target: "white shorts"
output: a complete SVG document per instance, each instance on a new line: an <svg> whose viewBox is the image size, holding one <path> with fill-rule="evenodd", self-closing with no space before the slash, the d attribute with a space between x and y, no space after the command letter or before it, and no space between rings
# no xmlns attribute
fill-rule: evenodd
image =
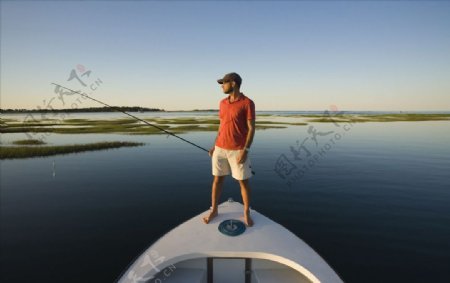
<svg viewBox="0 0 450 283"><path fill-rule="evenodd" d="M251 164L250 160L248 156L245 162L241 164L237 164L237 159L241 150L229 150L225 149L215 146L212 158L212 174L215 176L223 176L231 174L234 179L239 180L244 180L252 177L252 173Z"/></svg>

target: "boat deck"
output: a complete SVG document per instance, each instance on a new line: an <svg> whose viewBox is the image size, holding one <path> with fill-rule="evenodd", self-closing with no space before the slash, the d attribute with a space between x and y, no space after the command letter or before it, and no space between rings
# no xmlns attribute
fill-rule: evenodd
<svg viewBox="0 0 450 283"><path fill-rule="evenodd" d="M254 210L250 210L254 222L254 226L246 228L245 232L237 236L229 236L220 232L218 228L220 223L226 220L233 219L243 221L243 205L237 202L225 202L219 205L219 215L208 224L203 224L202 217L208 214L208 210L196 216L178 226L163 236L145 251L130 267L119 282L222 282L244 282L248 283L275 282L343 282L332 268L312 249L298 237L282 226ZM153 281L155 276L163 276L163 281Z"/></svg>

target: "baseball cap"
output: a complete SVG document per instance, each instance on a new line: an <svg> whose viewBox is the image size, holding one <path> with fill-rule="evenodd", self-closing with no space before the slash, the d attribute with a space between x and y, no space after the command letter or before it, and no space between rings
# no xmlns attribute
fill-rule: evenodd
<svg viewBox="0 0 450 283"><path fill-rule="evenodd" d="M232 72L225 75L222 79L218 79L217 81L219 84L223 84L224 82L228 82L233 81L237 83L240 86L242 82L242 78L236 73Z"/></svg>

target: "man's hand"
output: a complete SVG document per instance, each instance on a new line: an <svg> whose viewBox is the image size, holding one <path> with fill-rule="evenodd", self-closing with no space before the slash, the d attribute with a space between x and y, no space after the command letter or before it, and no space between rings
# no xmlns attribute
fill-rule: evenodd
<svg viewBox="0 0 450 283"><path fill-rule="evenodd" d="M208 153L211 158L215 149L215 147L212 147L209 151Z"/></svg>
<svg viewBox="0 0 450 283"><path fill-rule="evenodd" d="M237 159L237 163L240 164L245 162L247 158L247 151L243 150L241 150L239 155Z"/></svg>

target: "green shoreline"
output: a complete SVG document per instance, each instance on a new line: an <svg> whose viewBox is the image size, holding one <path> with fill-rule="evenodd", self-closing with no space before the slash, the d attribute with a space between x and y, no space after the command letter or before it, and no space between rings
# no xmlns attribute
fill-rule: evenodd
<svg viewBox="0 0 450 283"><path fill-rule="evenodd" d="M441 121L450 120L450 114L390 114L368 115L333 115L322 117L317 118L313 116L308 116L313 119L307 120L310 122L400 122L404 121L408 122L423 121Z"/></svg>
<svg viewBox="0 0 450 283"><path fill-rule="evenodd" d="M100 143L80 144L71 145L53 146L25 146L9 147L0 146L0 159L14 159L36 157L41 157L64 154L77 153L81 152L103 150L124 147L140 146L145 144L144 143L128 142L98 142Z"/></svg>
<svg viewBox="0 0 450 283"><path fill-rule="evenodd" d="M22 122L11 119L0 119L0 133L47 133L70 134L97 133L115 133L135 135L166 134L163 131L131 118L122 118L120 119L101 120L83 119L66 119L62 120L52 119L37 120ZM256 130L275 129L285 128L288 126L302 126L312 122L328 123L333 122L349 122L353 123L368 122L394 122L417 121L446 121L450 120L450 114L398 114L354 115L346 114L340 115L331 113L327 116L321 115L271 115L273 116L261 115L257 116L256 125ZM215 118L149 118L144 120L149 123L176 134L192 132L217 131L220 123L219 119ZM268 121L271 117L276 118L280 117L298 119L298 122L286 122ZM267 118L263 120L257 118Z"/></svg>
<svg viewBox="0 0 450 283"><path fill-rule="evenodd" d="M164 134L164 132L135 119L125 118L105 120L79 119L67 119L63 120L51 119L46 119L21 122L17 120L0 118L0 133L26 133L31 139L12 142L20 146L0 146L0 159L34 157L97 150L127 146L143 145L139 143L115 142L106 142L91 144L86 144L62 146L42 146L43 142L35 138L41 133L76 134L118 133L128 135L141 135ZM328 123L356 123L367 122L444 121L450 121L450 114L390 114L360 115L340 114L331 112L329 116L319 115L257 115L256 130L279 129L289 126L304 126L311 122ZM220 120L216 118L197 118L188 117L184 118L149 118L144 120L172 133L179 134L190 132L218 131ZM269 121L271 117L294 118L298 118L298 122L285 122Z"/></svg>
<svg viewBox="0 0 450 283"><path fill-rule="evenodd" d="M50 119L21 122L16 120L8 119L0 119L0 133L42 133L47 132L63 134L103 133L116 133L137 135L154 134L166 134L162 131L137 120L129 118L120 118L122 119L101 120L79 119L68 119L62 120ZM144 119L149 123L176 134L198 131L217 131L220 123L219 119L215 118L167 118L165 119L159 118ZM303 122L293 123L266 121L256 121L256 129L259 130L285 128L290 125L295 125L299 126L308 124Z"/></svg>

